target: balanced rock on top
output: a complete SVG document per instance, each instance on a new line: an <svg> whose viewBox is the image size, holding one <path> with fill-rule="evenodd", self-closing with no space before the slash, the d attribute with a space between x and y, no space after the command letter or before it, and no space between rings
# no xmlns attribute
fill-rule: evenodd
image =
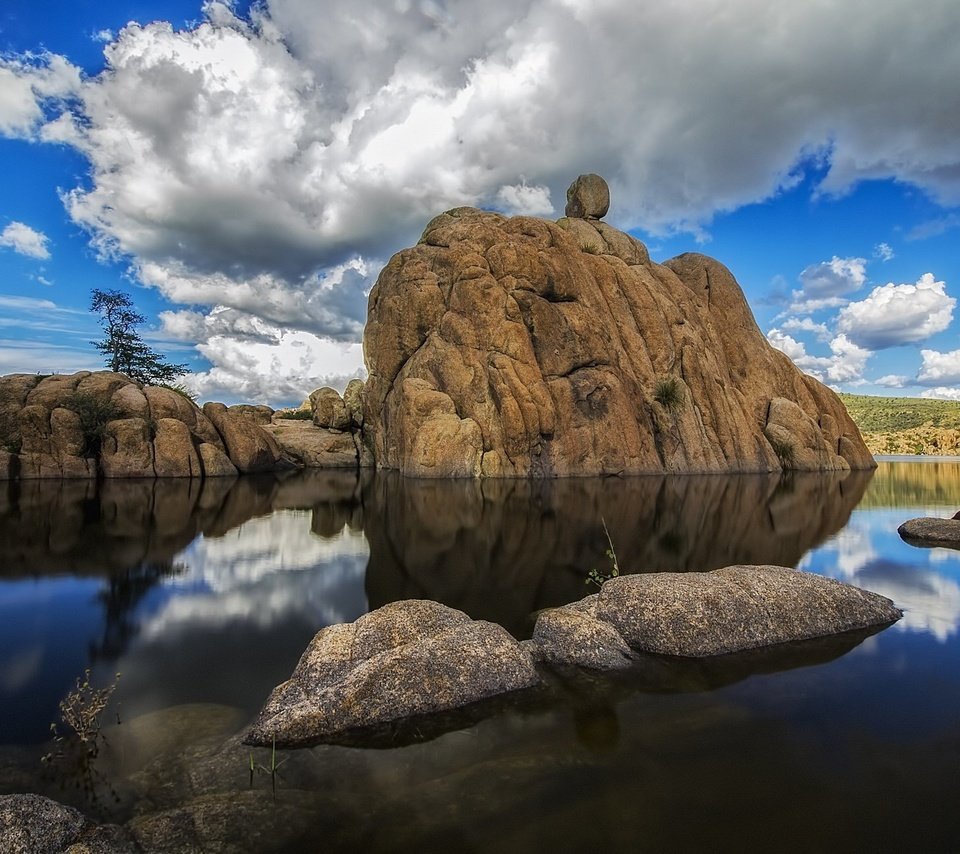
<svg viewBox="0 0 960 854"><path fill-rule="evenodd" d="M567 201L565 211L566 217L600 219L607 214L610 203L609 189L607 183L601 176L590 173L578 177L570 186L567 191Z"/></svg>

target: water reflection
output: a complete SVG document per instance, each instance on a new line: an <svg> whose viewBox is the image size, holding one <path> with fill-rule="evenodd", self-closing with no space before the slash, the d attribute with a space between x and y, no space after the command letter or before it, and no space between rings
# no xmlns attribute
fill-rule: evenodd
<svg viewBox="0 0 960 854"><path fill-rule="evenodd" d="M736 563L795 565L805 552L842 528L865 491L871 472L781 476L776 475L652 477L534 481L417 481L381 474L364 487L364 529L371 548L365 584L371 608L403 598L431 598L501 624L520 637L532 630L530 615L539 609L572 601L589 593L584 583L591 567L607 568L605 521L624 572L707 570Z"/></svg>
<svg viewBox="0 0 960 854"><path fill-rule="evenodd" d="M925 633L944 643L960 630L960 551L940 548L917 548L902 541L897 532L898 526L908 518L925 515L952 515L960 498L960 460L932 460L923 462L881 462L868 491L842 532L819 549L806 555L800 565L803 569L819 572L882 594L894 600L904 611L904 617L894 628L899 631Z"/></svg>
<svg viewBox="0 0 960 854"><path fill-rule="evenodd" d="M218 702L253 713L273 686L287 676L311 636L323 625L354 619L368 609L402 598L432 598L505 626L519 637L529 635L536 610L585 596L587 572L607 566L605 520L624 571L703 570L736 563L798 565L887 594L907 611L897 631L925 632L945 641L960 628L960 552L915 549L900 541L895 528L908 516L941 511L960 496L960 463L883 463L875 473L775 476L700 476L484 482L407 480L394 476L307 472L287 476L193 481L25 482L0 491L0 697L3 731L30 729L41 738L60 698L87 664L101 664L104 673L123 670L129 714L186 702Z"/></svg>

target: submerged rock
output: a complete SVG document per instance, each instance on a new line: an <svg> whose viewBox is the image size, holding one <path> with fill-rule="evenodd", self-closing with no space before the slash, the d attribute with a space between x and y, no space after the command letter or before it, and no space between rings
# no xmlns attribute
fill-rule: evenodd
<svg viewBox="0 0 960 854"><path fill-rule="evenodd" d="M642 242L594 218L606 211L599 176L586 176L571 188L571 214L555 222L458 207L430 221L417 245L392 257L370 294L364 348L369 375L363 390L363 431L378 466L421 477L545 477L672 472L835 470L874 467L874 461L839 398L823 384L799 371L786 355L771 347L757 325L737 281L721 263L700 254L685 254L661 264L652 262Z"/></svg>
<svg viewBox="0 0 960 854"><path fill-rule="evenodd" d="M684 657L707 657L816 638L892 623L903 615L888 598L825 577L784 567L768 566L731 566L709 572L655 573L620 576L604 583L598 595L558 610L579 624L592 620L595 633L611 627L632 651ZM611 669L622 664L609 654L599 658L593 649L581 650L575 644L543 646L539 651L540 658L551 663L575 664L596 669ZM536 640L541 621L556 621L556 611L541 615L534 636Z"/></svg>
<svg viewBox="0 0 960 854"><path fill-rule="evenodd" d="M244 739L247 744L293 748L336 740L352 732L379 727L413 717L443 713L538 684L540 680L529 653L500 625L472 620L464 613L431 601L409 600L389 604L350 623L331 626L320 631L309 645L289 680L275 689Z"/></svg>
<svg viewBox="0 0 960 854"><path fill-rule="evenodd" d="M86 818L77 810L37 794L0 795L0 843L4 854L56 854L63 851L72 854L132 854L139 850L126 830L114 825L97 825Z"/></svg>
<svg viewBox="0 0 960 854"><path fill-rule="evenodd" d="M901 538L912 545L938 547L960 548L960 512L952 518L948 519L932 517L922 517L909 520L897 528Z"/></svg>

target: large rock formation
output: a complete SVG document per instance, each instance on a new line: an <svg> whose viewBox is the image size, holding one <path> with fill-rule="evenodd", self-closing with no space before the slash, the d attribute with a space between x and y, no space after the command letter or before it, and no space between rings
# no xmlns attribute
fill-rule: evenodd
<svg viewBox="0 0 960 854"><path fill-rule="evenodd" d="M570 210L581 214L554 222L464 208L450 210L429 222L418 245L392 257L370 295L364 346L369 375L364 392L363 431L378 466L416 476L523 477L689 471L706 472L869 468L875 464L837 395L799 370L763 337L733 276L721 263L700 254L686 254L662 264L653 263L642 243L595 218L605 206L594 176L584 176L571 188Z"/></svg>
<svg viewBox="0 0 960 854"><path fill-rule="evenodd" d="M9 479L164 477L220 476L275 469L284 463L280 447L260 423L264 414L208 403L202 411L189 398L167 387L141 386L120 373L83 371L75 374L47 376L19 374L0 377L0 480Z"/></svg>

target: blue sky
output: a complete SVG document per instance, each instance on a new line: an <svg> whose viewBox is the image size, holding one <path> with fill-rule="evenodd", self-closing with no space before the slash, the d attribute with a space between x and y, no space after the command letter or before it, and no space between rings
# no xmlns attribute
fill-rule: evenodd
<svg viewBox="0 0 960 854"><path fill-rule="evenodd" d="M92 287L125 289L149 320L142 333L153 346L192 369L185 381L205 399L297 403L320 384L342 385L362 370L361 339L367 293L389 255L414 242L431 215L462 203L553 218L562 214L565 188L578 173L596 170L612 185L609 222L637 234L658 261L690 249L712 255L731 267L770 341L834 388L863 393L960 398L960 85L960 3L944 0L772 4L758 0L702 0L655 5L616 0L380 0L269 0L261 4L7 0L0 9L0 155L5 180L0 202L0 373L75 370L102 366L90 342L99 332L87 308Z"/></svg>

